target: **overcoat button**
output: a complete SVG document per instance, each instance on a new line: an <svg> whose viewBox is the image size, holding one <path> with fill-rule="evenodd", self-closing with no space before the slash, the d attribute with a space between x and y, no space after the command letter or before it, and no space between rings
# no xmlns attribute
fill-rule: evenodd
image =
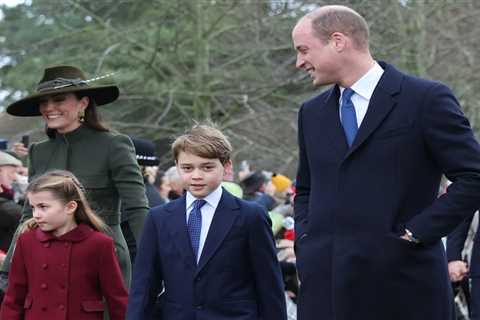
<svg viewBox="0 0 480 320"><path fill-rule="evenodd" d="M47 269L48 266L45 262L43 265L42 263L42 268L45 269Z"/></svg>
<svg viewBox="0 0 480 320"><path fill-rule="evenodd" d="M48 285L47 287L47 284L43 283L42 285L41 283L41 288L43 289L47 289Z"/></svg>

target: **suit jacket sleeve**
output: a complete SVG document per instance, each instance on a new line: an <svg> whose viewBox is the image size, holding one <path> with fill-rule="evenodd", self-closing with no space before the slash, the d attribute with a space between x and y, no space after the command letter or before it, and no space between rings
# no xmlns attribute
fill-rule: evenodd
<svg viewBox="0 0 480 320"><path fill-rule="evenodd" d="M265 211L259 207L255 215L253 215L249 225L249 237L250 259L252 266L257 292L257 300L260 319L271 320L269 319L282 320L287 320L285 299L281 271L275 251L275 245L270 224Z"/></svg>
<svg viewBox="0 0 480 320"><path fill-rule="evenodd" d="M308 211L310 191L310 171L303 133L302 116L303 105L300 109L298 119L298 134L299 156L299 162L296 183L296 193L294 201L295 223L295 231L297 239L303 236L303 234L307 231L308 219Z"/></svg>
<svg viewBox="0 0 480 320"><path fill-rule="evenodd" d="M22 244L21 237L17 243L13 256L12 263L12 271L10 271L8 288L5 295L4 300L1 306L0 319L20 320L24 318L24 305L28 288L27 277L27 272L24 257L24 250Z"/></svg>
<svg viewBox="0 0 480 320"><path fill-rule="evenodd" d="M148 214L142 236L138 248L133 271L132 286L131 286L126 320L142 320L151 318L154 310L156 300L161 291L163 278L159 255L158 254L158 242L157 229L154 220L155 211Z"/></svg>
<svg viewBox="0 0 480 320"><path fill-rule="evenodd" d="M121 320L125 319L126 309L128 297L128 294L123 281L123 278L115 252L113 240L109 239L102 249L102 253L100 257L99 272L100 270L100 282L103 295L107 301L110 318L112 320Z"/></svg>
<svg viewBox="0 0 480 320"><path fill-rule="evenodd" d="M473 217L473 216L466 219L456 227L452 233L448 235L447 240L447 258L449 262L452 261L462 260L462 253L464 246Z"/></svg>
<svg viewBox="0 0 480 320"><path fill-rule="evenodd" d="M480 204L480 148L471 129L468 121L461 111L458 103L452 92L444 85L436 83L430 89L421 108L420 123L423 133L424 142L429 153L451 182L447 192L441 196L422 212L411 219L406 225L411 232L423 242L434 242L447 235L462 221L472 216Z"/></svg>
<svg viewBox="0 0 480 320"><path fill-rule="evenodd" d="M109 165L111 169L112 178L121 200L123 213L137 242L141 233L146 215L148 212L148 207L143 180L139 167L135 158L135 151L131 141L126 135L116 135L112 141L109 160Z"/></svg>

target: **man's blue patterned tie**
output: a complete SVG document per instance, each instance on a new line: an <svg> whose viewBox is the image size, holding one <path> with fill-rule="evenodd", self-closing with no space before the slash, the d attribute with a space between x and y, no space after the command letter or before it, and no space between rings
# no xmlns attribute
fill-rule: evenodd
<svg viewBox="0 0 480 320"><path fill-rule="evenodd" d="M355 108L351 100L352 95L356 92L349 88L345 88L342 94L341 103L341 116L342 116L341 120L342 124L349 147L351 146L354 140L358 130L357 120L356 115Z"/></svg>

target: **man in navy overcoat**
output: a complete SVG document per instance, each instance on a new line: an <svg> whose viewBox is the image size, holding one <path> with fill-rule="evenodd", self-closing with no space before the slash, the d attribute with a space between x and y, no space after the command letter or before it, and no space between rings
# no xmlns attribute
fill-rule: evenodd
<svg viewBox="0 0 480 320"><path fill-rule="evenodd" d="M309 73L315 86L334 84L328 90L304 103L299 112L299 163L295 203L297 264L301 284L298 309L298 320L451 320L453 316L451 292L444 249L441 238L450 232L464 219L472 215L480 203L480 147L452 92L443 84L406 75L388 64L375 61L370 54L368 43L368 27L364 19L354 11L344 6L324 6L304 16L291 33L297 53L297 66ZM442 173L453 182L448 193L436 199Z"/></svg>

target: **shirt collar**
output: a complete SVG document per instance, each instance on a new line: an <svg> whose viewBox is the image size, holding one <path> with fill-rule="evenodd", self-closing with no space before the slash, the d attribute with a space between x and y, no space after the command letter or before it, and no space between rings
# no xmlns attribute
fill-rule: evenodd
<svg viewBox="0 0 480 320"><path fill-rule="evenodd" d="M222 195L223 190L221 185L218 186L218 187L204 198L202 199L205 200L211 207L216 208L217 207ZM187 210L191 207L194 201L198 199L199 198L194 197L191 193L187 191L186 196L186 204Z"/></svg>
<svg viewBox="0 0 480 320"><path fill-rule="evenodd" d="M375 61L371 69L365 74L356 82L350 88L355 91L355 93L367 100L370 100L376 87L384 71L380 65ZM344 88L340 86L341 93L343 93Z"/></svg>

